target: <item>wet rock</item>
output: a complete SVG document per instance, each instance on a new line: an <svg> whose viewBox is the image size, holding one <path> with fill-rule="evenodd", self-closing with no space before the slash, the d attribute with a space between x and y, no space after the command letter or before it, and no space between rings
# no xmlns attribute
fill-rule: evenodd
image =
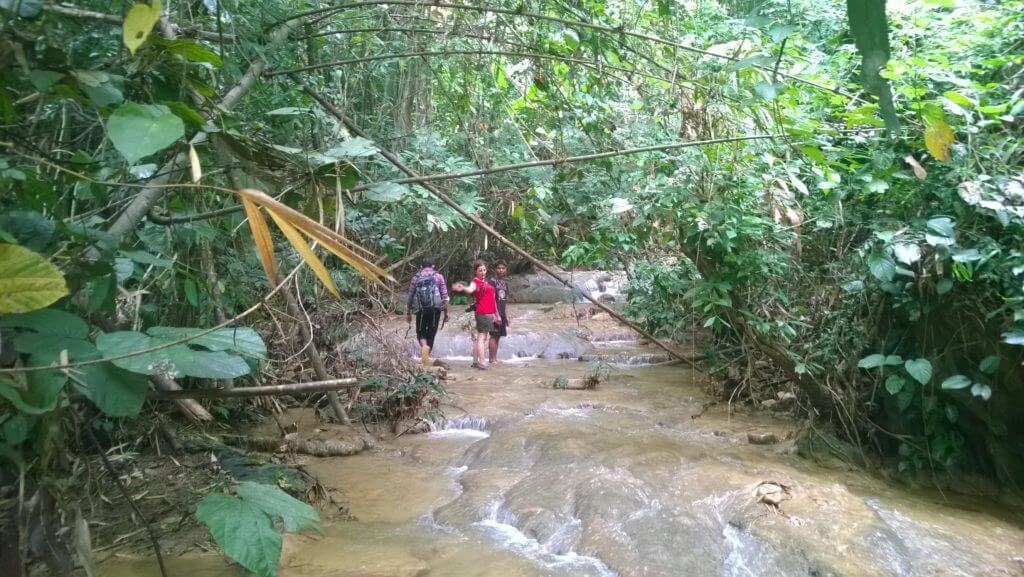
<svg viewBox="0 0 1024 577"><path fill-rule="evenodd" d="M752 432L748 432L747 439L750 444L761 445L767 445L776 444L780 442L779 436L774 433Z"/></svg>
<svg viewBox="0 0 1024 577"><path fill-rule="evenodd" d="M777 410L778 401L774 399L768 399L761 402L762 408L768 410Z"/></svg>
<svg viewBox="0 0 1024 577"><path fill-rule="evenodd" d="M754 497L756 501L777 509L782 502L792 499L792 493L790 487L781 483L770 481L763 481L755 488Z"/></svg>
<svg viewBox="0 0 1024 577"><path fill-rule="evenodd" d="M285 436L285 447L287 451L319 457L350 456L366 449L366 442L362 437L354 435L336 438L330 437L319 431L312 436L306 438L295 433Z"/></svg>
<svg viewBox="0 0 1024 577"><path fill-rule="evenodd" d="M775 406L776 410L784 411L789 410L795 407L797 403L797 398L794 393L787 391L781 391L777 393L777 402Z"/></svg>

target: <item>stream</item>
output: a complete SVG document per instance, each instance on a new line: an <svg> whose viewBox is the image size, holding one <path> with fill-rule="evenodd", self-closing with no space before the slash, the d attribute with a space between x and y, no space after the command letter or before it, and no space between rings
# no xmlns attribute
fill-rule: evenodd
<svg viewBox="0 0 1024 577"><path fill-rule="evenodd" d="M660 351L638 344L631 335L602 314L578 323L570 305L513 305L511 335L502 345L503 363L486 372L469 369L468 314L456 314L437 340L436 351L451 365L446 416L431 432L382 441L372 450L350 457L305 459L305 466L325 485L336 489L356 521L326 521L323 535L287 536L279 574L285 577L541 577L960 576L1024 576L1024 516L978 499L961 499L897 487L861 472L822 468L796 455L792 439L802 423L768 414L730 414L722 404L706 409L705 377L683 366L649 366L662 359ZM170 559L171 574L193 577L243 575L213 552ZM555 390L550 385L558 377L583 378L595 368L578 357L612 362L611 376L594 390ZM158 575L150 559L118 558L101 566L101 574L112 577ZM776 508L758 501L763 481L788 489L788 498ZM782 442L765 446L748 443L748 433L774 433ZM405 322L397 318L386 329L403 339Z"/></svg>

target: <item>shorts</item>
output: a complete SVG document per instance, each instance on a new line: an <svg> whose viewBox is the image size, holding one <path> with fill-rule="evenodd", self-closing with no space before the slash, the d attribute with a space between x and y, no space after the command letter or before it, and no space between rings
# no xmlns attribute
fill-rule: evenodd
<svg viewBox="0 0 1024 577"><path fill-rule="evenodd" d="M495 329L494 323L495 315L491 314L475 314L476 332L481 333L489 333Z"/></svg>
<svg viewBox="0 0 1024 577"><path fill-rule="evenodd" d="M436 334L438 331L442 311L438 309L430 309L417 312L416 317L416 332L418 340L425 340L428 346L433 348Z"/></svg>
<svg viewBox="0 0 1024 577"><path fill-rule="evenodd" d="M489 334L493 337L503 337L507 336L507 329L506 324L503 319L498 319L500 320L500 324L496 326L492 326Z"/></svg>

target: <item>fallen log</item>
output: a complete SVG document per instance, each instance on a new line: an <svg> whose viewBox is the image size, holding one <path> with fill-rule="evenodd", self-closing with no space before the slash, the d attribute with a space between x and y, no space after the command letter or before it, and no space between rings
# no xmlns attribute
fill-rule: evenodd
<svg viewBox="0 0 1024 577"><path fill-rule="evenodd" d="M303 383L297 383L280 385L249 387L237 387L230 389L159 390L149 392L147 398L155 400L212 399L269 396L303 394L333 391L345 388L353 388L359 385L359 379L350 377Z"/></svg>

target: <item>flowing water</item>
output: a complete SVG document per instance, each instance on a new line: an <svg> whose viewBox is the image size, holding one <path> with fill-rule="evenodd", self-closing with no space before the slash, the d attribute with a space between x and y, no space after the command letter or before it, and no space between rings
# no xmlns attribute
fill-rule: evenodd
<svg viewBox="0 0 1024 577"><path fill-rule="evenodd" d="M447 418L422 435L406 435L352 457L309 459L306 468L339 493L356 520L326 522L324 536L287 537L279 575L289 577L367 576L412 577L621 576L625 577L882 576L1024 576L1024 516L975 500L946 501L928 492L908 492L861 473L823 469L795 455L791 440L768 446L748 444L747 432L766 432L790 439L800 423L764 415L729 415L719 406L700 413L707 399L702 376L685 368L635 364L659 352L639 345L606 318L578 324L568 306L515 305L513 333L503 347L505 363L485 372L468 369L468 346L458 317L444 329L435 348L452 359ZM563 358L571 353L612 362L611 377L595 390L555 390L550 385L557 377L582 378L594 369L591 363ZM241 575L217 556L206 554L173 559L173 575ZM154 575L151 561L119 559L104 566L105 575ZM792 495L777 510L757 501L759 483L785 485ZM391 328L400 339L405 327L398 323Z"/></svg>

